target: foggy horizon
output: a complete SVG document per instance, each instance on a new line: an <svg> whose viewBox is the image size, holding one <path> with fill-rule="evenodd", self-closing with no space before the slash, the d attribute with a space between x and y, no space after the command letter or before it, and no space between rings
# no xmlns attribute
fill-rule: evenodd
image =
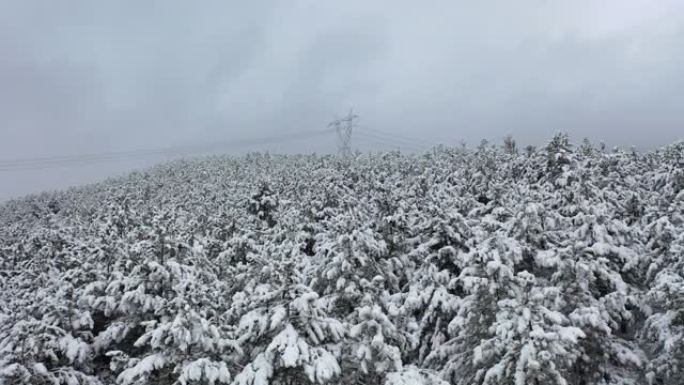
<svg viewBox="0 0 684 385"><path fill-rule="evenodd" d="M634 0L570 3L532 1L471 3L439 1L428 7L408 2L351 2L324 4L304 1L208 2L200 6L178 2L120 2L102 5L80 0L67 3L3 2L0 8L0 161L198 145L292 135L302 131L321 130L352 108L360 117L359 125L404 138L386 142L355 136L351 146L362 151L388 150L417 139L421 145L477 145L482 138L498 144L509 134L521 145L543 145L555 132L567 132L575 144L585 137L612 147L652 149L683 139L681 104L684 100L684 50L684 4L676 1L651 2ZM0 171L0 202L27 194L96 182L176 158L168 155L52 168ZM291 153L336 153L335 134L312 138L210 152L236 154L252 151Z"/></svg>

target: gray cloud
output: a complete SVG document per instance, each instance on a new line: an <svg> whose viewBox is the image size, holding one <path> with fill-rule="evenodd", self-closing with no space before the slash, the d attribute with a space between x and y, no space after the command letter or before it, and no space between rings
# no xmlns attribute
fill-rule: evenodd
<svg viewBox="0 0 684 385"><path fill-rule="evenodd" d="M209 1L198 4L176 1L124 1L101 3L88 1L44 2L30 0L0 3L0 158L5 159L161 147L273 135L321 127L353 105L366 126L435 143L479 142L481 138L497 140L510 133L523 143L540 144L556 131L565 130L578 140L585 136L619 146L656 147L681 138L684 85L684 6L677 0L653 2L647 0L554 2L536 0L468 2L435 0L428 5L408 1L346 2L286 1ZM162 160L158 158L57 169L0 172L0 199L41 190L94 181ZM334 138L262 147L274 151L335 151ZM364 150L378 146L358 137L354 145Z"/></svg>

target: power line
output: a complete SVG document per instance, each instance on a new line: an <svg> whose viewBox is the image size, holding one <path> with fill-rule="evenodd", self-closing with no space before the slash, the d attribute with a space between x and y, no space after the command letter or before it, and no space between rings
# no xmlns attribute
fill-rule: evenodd
<svg viewBox="0 0 684 385"><path fill-rule="evenodd" d="M174 155L169 153L166 154L161 153L157 154L144 154L132 155L125 157L118 156L116 157L102 157L86 159L76 159L51 163L43 163L20 165L6 166L8 167L0 166L0 172L7 171L35 170L48 169L58 167L77 166L121 161L138 160L147 158L156 155L160 156L167 155Z"/></svg>
<svg viewBox="0 0 684 385"><path fill-rule="evenodd" d="M388 146L393 147L398 147L420 149L425 148L416 144L408 143L401 141L392 139L367 133L363 133L359 132L357 136L361 139L368 140L378 143L381 143Z"/></svg>
<svg viewBox="0 0 684 385"><path fill-rule="evenodd" d="M373 141L390 147L407 148L417 151L424 151L429 149L429 147L418 144L413 143L409 143L402 141L390 138L372 134L365 132L357 132L357 136L363 139Z"/></svg>
<svg viewBox="0 0 684 385"><path fill-rule="evenodd" d="M333 130L310 130L291 134L250 139L245 139L233 141L225 142L208 143L196 145L185 145L161 148L132 150L91 154L84 154L46 157L24 158L9 160L0 160L0 166L20 164L30 164L44 162L79 160L103 157L118 156L144 155L151 154L153 155L158 154L191 152L221 148L228 146L258 144L277 142L303 138L330 133Z"/></svg>
<svg viewBox="0 0 684 385"><path fill-rule="evenodd" d="M403 135L384 131L373 128L366 126L360 126L361 131L368 131L375 134L398 140L402 140L411 143L416 143L432 148L436 143L417 138Z"/></svg>
<svg viewBox="0 0 684 385"><path fill-rule="evenodd" d="M358 117L351 112L348 116L333 123L330 129L302 131L290 134L207 144L189 145L110 152L27 158L10 159L0 160L0 171L10 171L42 169L64 166L76 166L86 164L100 163L116 161L135 160L153 156L170 156L209 153L228 148L284 142L329 134L335 132L342 136L341 151L343 155L351 152L350 147L351 129L355 127L355 121ZM355 131L361 138L392 147L409 148L419 151L423 151L430 148L421 140L388 133L378 130L364 127L363 131Z"/></svg>
<svg viewBox="0 0 684 385"><path fill-rule="evenodd" d="M333 133L333 129L325 130L312 130L283 135L216 143L185 146L178 146L154 149L147 149L111 152L72 155L45 157L12 159L0 161L0 171L10 171L32 169L47 168L59 166L76 165L89 163L133 159L151 156L166 155L193 154L212 152L220 149L263 144L276 143L308 138Z"/></svg>
<svg viewBox="0 0 684 385"><path fill-rule="evenodd" d="M419 143L413 142L406 140L383 135L379 135L371 132L359 131L358 130L357 135L367 138L382 142L389 145L393 145L407 147L411 147L416 149L425 150L429 149L431 147Z"/></svg>

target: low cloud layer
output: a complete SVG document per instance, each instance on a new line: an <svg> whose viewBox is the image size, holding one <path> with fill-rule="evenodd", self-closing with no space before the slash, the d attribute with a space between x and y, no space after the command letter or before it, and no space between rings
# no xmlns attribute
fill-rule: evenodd
<svg viewBox="0 0 684 385"><path fill-rule="evenodd" d="M682 138L684 89L684 3L676 0L587 1L434 1L428 5L406 1L363 2L271 1L238 2L122 1L104 3L88 1L47 2L27 1L0 2L0 159L8 159L153 148L277 135L320 128L353 106L364 126L433 143L476 143L484 137L495 141L510 133L521 143L540 144L556 131L566 131L576 140L586 137L615 145L651 148ZM163 160L151 158L55 169L0 171L0 199L97 180ZM334 136L262 147L274 151L335 152ZM384 144L357 137L354 146L363 150L382 148Z"/></svg>

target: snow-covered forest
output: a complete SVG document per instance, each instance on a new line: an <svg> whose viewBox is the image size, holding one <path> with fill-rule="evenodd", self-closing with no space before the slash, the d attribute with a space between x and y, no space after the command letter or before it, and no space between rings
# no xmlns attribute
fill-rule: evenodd
<svg viewBox="0 0 684 385"><path fill-rule="evenodd" d="M98 184L26 197L0 205L0 384L232 384L239 385L294 384L418 384L499 385L684 384L684 142L646 153L627 150L608 150L585 141L572 146L565 135L555 135L544 148L517 149L510 139L504 146L483 143L477 147L439 147L422 154L357 154L347 158L328 155L286 156L262 154L177 161Z"/></svg>

